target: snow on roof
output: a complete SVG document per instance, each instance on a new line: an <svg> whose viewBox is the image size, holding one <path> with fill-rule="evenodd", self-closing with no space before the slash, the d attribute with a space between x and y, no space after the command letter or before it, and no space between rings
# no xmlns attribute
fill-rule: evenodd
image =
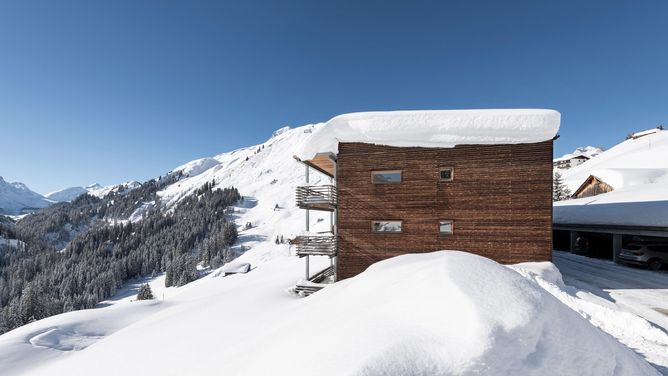
<svg viewBox="0 0 668 376"><path fill-rule="evenodd" d="M629 226L653 226L668 227L668 183L657 183L627 187L607 193L585 198L554 202L553 223L568 224L624 225Z"/></svg>
<svg viewBox="0 0 668 376"><path fill-rule="evenodd" d="M638 185L668 182L668 131L658 131L644 137L635 139L631 138L603 152L585 163L561 172L563 180L570 190L575 191L591 174L598 177L616 189Z"/></svg>
<svg viewBox="0 0 668 376"><path fill-rule="evenodd" d="M646 130L633 133L629 136L632 138L637 138L641 137L658 132L659 131L663 129L661 128L658 127L654 128Z"/></svg>
<svg viewBox="0 0 668 376"><path fill-rule="evenodd" d="M366 112L346 114L335 117L316 130L309 139L305 140L296 150L296 156L302 160L309 160L319 153L327 152L338 153L338 142L358 142L401 147L431 147L448 148L464 144L509 144L542 142L553 138L559 129L560 115L558 111L542 109L488 109L486 110L445 110Z"/></svg>

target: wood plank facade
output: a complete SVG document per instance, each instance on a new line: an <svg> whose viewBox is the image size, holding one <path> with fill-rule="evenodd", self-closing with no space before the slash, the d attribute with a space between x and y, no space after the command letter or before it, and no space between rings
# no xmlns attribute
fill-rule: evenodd
<svg viewBox="0 0 668 376"><path fill-rule="evenodd" d="M338 193L337 233L338 239L337 278L342 279L356 275L375 262L405 253L428 252L447 249L468 251L505 263L551 260L552 242L552 140L538 143L503 145L462 145L451 148L392 147L360 143L340 143L336 166L336 182ZM371 172L380 170L401 170L401 183L383 184L372 183ZM395 220L401 221L401 233L380 233L372 231L372 221ZM452 168L452 181L440 181L439 172L442 167ZM440 234L439 221L452 221L452 234Z"/></svg>

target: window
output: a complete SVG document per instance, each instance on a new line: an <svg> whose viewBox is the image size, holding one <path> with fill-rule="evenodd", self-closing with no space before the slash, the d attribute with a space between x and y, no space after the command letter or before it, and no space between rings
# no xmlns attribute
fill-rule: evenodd
<svg viewBox="0 0 668 376"><path fill-rule="evenodd" d="M454 226L454 224L452 220L441 220L443 221L439 221L439 234L445 235L454 233L453 232Z"/></svg>
<svg viewBox="0 0 668 376"><path fill-rule="evenodd" d="M383 171L371 171L372 183L376 184L401 183L402 179L402 170L385 170Z"/></svg>
<svg viewBox="0 0 668 376"><path fill-rule="evenodd" d="M454 176L454 169L451 167L444 167L439 169L439 180L445 182L452 181Z"/></svg>
<svg viewBox="0 0 668 376"><path fill-rule="evenodd" d="M402 233L402 221L398 220L379 220L377 221L372 221L372 232L377 233Z"/></svg>

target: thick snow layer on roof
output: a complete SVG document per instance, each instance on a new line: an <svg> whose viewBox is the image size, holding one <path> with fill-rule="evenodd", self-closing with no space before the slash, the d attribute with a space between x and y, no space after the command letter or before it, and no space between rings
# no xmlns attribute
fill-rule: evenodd
<svg viewBox="0 0 668 376"><path fill-rule="evenodd" d="M554 202L553 223L570 224L589 224L643 226L657 226L668 227L668 183L657 183L625 187L608 193L585 198Z"/></svg>
<svg viewBox="0 0 668 376"><path fill-rule="evenodd" d="M313 133L311 137L299 146L296 151L296 156L303 160L311 159L318 153L327 152L338 153L338 142L359 142L402 147L436 147L447 148L463 144L509 144L542 142L553 138L559 129L560 115L557 111L540 109L496 109L494 110L441 110L419 111L364 112L340 115L330 120Z"/></svg>

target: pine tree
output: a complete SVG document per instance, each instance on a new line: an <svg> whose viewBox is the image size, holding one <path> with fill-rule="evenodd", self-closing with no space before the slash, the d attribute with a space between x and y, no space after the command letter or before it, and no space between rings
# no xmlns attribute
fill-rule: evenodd
<svg viewBox="0 0 668 376"><path fill-rule="evenodd" d="M149 284L143 284L140 288L137 295L137 300L150 300L154 299L154 296L150 287Z"/></svg>
<svg viewBox="0 0 668 376"><path fill-rule="evenodd" d="M560 201L570 199L571 193L567 186L563 182L561 174L559 172L555 172L553 180L553 201Z"/></svg>

